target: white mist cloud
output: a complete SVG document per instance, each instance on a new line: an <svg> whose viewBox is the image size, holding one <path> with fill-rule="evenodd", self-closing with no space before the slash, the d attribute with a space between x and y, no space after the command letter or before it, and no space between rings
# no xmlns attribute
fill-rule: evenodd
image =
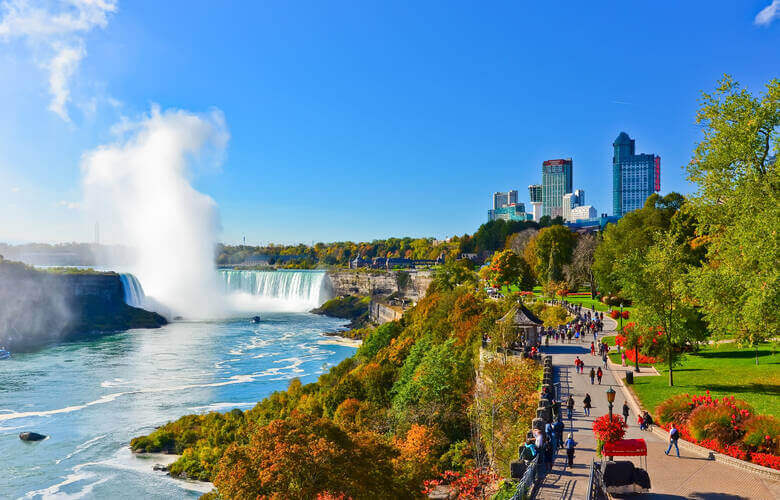
<svg viewBox="0 0 780 500"><path fill-rule="evenodd" d="M218 317L225 309L217 289L217 277L214 271L214 252L220 227L217 206L212 198L194 189L190 181L194 165L220 164L229 138L223 114L218 109L201 115L180 110L162 111L155 105L148 114L137 121L124 120L117 129L122 135L115 143L102 146L85 154L81 163L86 208L104 230L122 238L119 242L136 248L138 260L132 271L138 277L147 293L177 314L190 318Z"/></svg>
<svg viewBox="0 0 780 500"><path fill-rule="evenodd" d="M31 48L44 62L40 65L48 72L49 90L52 97L48 108L66 121L70 121L66 106L70 98L70 84L80 62L86 55L84 36L93 29L107 27L109 15L117 10L117 0L4 0L0 5L2 16L0 23L0 38L7 40L14 39L22 39L28 42Z"/></svg>
<svg viewBox="0 0 780 500"><path fill-rule="evenodd" d="M771 24L774 19L780 17L780 0L773 0L770 4L760 11L755 17L754 22L756 25L760 25L767 26Z"/></svg>

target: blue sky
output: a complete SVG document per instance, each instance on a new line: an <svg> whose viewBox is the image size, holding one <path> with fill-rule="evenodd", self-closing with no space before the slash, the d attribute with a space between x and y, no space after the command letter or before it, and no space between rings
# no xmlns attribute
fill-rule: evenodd
<svg viewBox="0 0 780 500"><path fill-rule="evenodd" d="M147 113L152 105L204 113L214 108L223 112L230 138L222 168L195 169L193 184L219 204L223 242L238 242L244 234L248 243L362 240L392 236L445 236L474 231L485 219L493 191L516 189L527 202L527 184L540 182L543 159L573 157L575 184L601 213L611 208L611 143L622 129L636 139L638 151L662 156L662 190L692 191L682 171L700 134L694 120L700 90L709 89L727 72L755 93L780 73L780 1L634 2L470 2L278 1L258 2L98 1L42 2L14 0L0 2L0 141L0 241L92 241L94 224L81 209L81 155L113 140L111 126ZM63 9L78 14L71 25L57 27L55 14ZM16 22L31 12L38 25Z"/></svg>

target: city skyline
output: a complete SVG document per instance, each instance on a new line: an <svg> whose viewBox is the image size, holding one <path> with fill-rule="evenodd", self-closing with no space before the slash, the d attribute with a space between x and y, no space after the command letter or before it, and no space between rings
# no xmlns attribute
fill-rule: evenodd
<svg viewBox="0 0 780 500"><path fill-rule="evenodd" d="M180 111L209 119L219 132L206 160L193 163L189 177L194 188L214 201L219 213L219 240L227 243L258 242L365 241L389 236L442 237L473 232L485 221L486 194L516 188L525 200L527 183L542 181L537 169L545 159L573 157L577 171L573 188L583 189L599 213L610 212L612 142L619 130L639 139L642 151L658 153L664 160L663 191L691 192L682 169L702 135L694 120L701 91L711 91L725 72L756 93L776 72L776 47L780 45L780 22L766 10L768 0L614 7L608 4L576 5L563 9L500 2L488 10L467 2L398 3L391 6L334 2L326 8L316 3L213 6L206 2L131 3L119 1L63 3L69 11L45 2L0 0L0 65L13 77L0 83L0 242L92 241L97 221L102 242L124 243L110 219L95 220L85 209L84 156L114 146L157 110L163 115ZM43 30L45 20L59 19L58 30Z"/></svg>

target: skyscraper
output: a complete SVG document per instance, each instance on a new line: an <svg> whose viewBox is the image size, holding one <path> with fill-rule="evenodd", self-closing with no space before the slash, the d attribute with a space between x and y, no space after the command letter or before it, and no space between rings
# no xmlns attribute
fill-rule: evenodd
<svg viewBox="0 0 780 500"><path fill-rule="evenodd" d="M572 192L573 160L569 159L562 159L548 160L543 162L542 176L542 215L554 218L562 215L562 211L563 195Z"/></svg>
<svg viewBox="0 0 780 500"><path fill-rule="evenodd" d="M542 185L537 184L533 184L528 186L530 201L532 203L538 202L542 202Z"/></svg>
<svg viewBox="0 0 780 500"><path fill-rule="evenodd" d="M613 144L614 151L613 160L613 215L620 216L642 207L646 199L655 192L660 191L660 157L653 154L635 154L635 141L628 136L625 132L621 132Z"/></svg>
<svg viewBox="0 0 780 500"><path fill-rule="evenodd" d="M512 190L507 192L495 192L493 195L493 210L507 207L514 204L517 204L518 200L518 190Z"/></svg>

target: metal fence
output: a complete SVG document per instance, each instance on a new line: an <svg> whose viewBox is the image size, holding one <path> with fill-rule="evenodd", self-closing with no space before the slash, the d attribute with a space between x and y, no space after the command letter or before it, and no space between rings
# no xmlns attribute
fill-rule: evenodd
<svg viewBox="0 0 780 500"><path fill-rule="evenodd" d="M587 500L607 500L608 497L605 492L601 472L600 463L596 464L595 460L592 460L590 468L590 473L587 496Z"/></svg>
<svg viewBox="0 0 780 500"><path fill-rule="evenodd" d="M538 454L529 464L523 476L517 485L515 493L510 500L528 500L533 491L535 485L541 474L540 475L541 470L544 466L540 458L541 454Z"/></svg>

